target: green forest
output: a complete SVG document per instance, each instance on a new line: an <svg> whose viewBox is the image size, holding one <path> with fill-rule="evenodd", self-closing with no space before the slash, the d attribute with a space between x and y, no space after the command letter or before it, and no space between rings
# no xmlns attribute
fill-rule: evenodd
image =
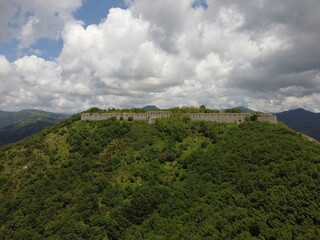
<svg viewBox="0 0 320 240"><path fill-rule="evenodd" d="M320 146L318 142L310 142L281 123L275 124L264 122L246 122L239 125L199 121L191 121L178 115L168 118L157 119L155 124L149 124L145 121L119 121L112 119L101 121L81 121L79 113L53 126L47 127L40 132L14 144L6 145L0 148L0 240L43 239L53 240L86 239L174 240L187 239L193 240L216 239L270 240L295 239L319 239L320 233ZM92 108L89 112L100 111Z"/></svg>
<svg viewBox="0 0 320 240"><path fill-rule="evenodd" d="M16 142L24 138L41 131L44 127L53 125L68 117L68 115L48 112L38 110L34 110L30 109L31 110L24 110L17 112L12 112L0 111L0 146L7 144Z"/></svg>

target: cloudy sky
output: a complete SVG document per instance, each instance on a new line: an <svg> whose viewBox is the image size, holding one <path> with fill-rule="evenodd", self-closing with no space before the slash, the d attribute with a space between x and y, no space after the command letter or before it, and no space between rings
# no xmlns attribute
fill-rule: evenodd
<svg viewBox="0 0 320 240"><path fill-rule="evenodd" d="M94 106L103 108L116 107L141 107L151 104L164 108L175 106L199 106L203 104L210 108L220 109L243 105L256 110L271 112L286 110L300 107L316 112L320 112L320 0L123 0L0 0L0 109L12 111L33 108L57 112L79 112Z"/></svg>

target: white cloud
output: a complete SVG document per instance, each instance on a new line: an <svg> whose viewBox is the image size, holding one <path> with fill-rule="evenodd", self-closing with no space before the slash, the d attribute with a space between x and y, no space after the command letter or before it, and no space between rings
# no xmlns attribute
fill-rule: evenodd
<svg viewBox="0 0 320 240"><path fill-rule="evenodd" d="M56 39L60 38L60 34L66 23L67 23L74 19L73 14L82 4L82 0L67 0L69 1L59 0L2 0L0 11L0 41L7 40L7 41L15 37L19 42L18 48L27 48L41 38L45 38Z"/></svg>
<svg viewBox="0 0 320 240"><path fill-rule="evenodd" d="M1 55L0 56L0 67L1 65L0 72L0 76L6 76L10 74L11 72L12 74L12 69L10 64L6 58L5 56Z"/></svg>
<svg viewBox="0 0 320 240"><path fill-rule="evenodd" d="M0 42L4 40L5 40L7 33L7 26L9 22L9 19L13 17L15 13L15 9L14 8L10 2L10 0L3 0L1 1L0 14Z"/></svg>
<svg viewBox="0 0 320 240"><path fill-rule="evenodd" d="M11 65L5 56L0 55L0 92L1 100L0 102L4 102L3 101L4 96L7 96L14 88L15 84L16 84L14 75L15 75Z"/></svg>
<svg viewBox="0 0 320 240"><path fill-rule="evenodd" d="M64 26L61 35L64 45L59 57L51 62L35 56L23 57L10 64L4 57L0 58L0 78L5 94L1 95L0 109L36 107L54 111L80 111L93 106L106 107L140 107L147 104L152 104L163 107L192 105L197 106L204 104L212 108L222 108L246 105L254 109L266 111L277 111L301 106L314 111L319 111L320 78L319 47L310 47L318 34L313 32L315 27L312 21L304 23L312 30L304 29L305 39L293 30L293 25L285 19L279 19L281 11L284 15L286 9L296 4L283 0L284 10L269 11L270 4L263 0L259 4L242 1L232 1L208 0L208 9L190 7L193 1L185 0L172 1L166 0L138 0L131 2L130 9L111 9L107 17L100 24L84 27L82 23L73 19L71 12L82 2L72 1L74 5L60 6L60 0L57 5L49 1L53 8L61 10L65 15L58 25L56 33L60 35L59 29ZM49 22L38 28L42 14L35 14L23 25L27 32L21 39L21 45L27 45L34 41L32 31L36 32L36 38L46 35L41 29ZM37 5L34 12L47 6L34 0L32 4ZM256 11L265 11L265 15L256 15ZM7 82L9 78L16 86ZM312 19L320 20L315 14Z"/></svg>

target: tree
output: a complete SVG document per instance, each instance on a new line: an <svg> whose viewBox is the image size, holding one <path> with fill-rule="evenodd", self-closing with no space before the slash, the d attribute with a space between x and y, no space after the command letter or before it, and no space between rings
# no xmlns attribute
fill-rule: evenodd
<svg viewBox="0 0 320 240"><path fill-rule="evenodd" d="M226 108L225 113L241 113L242 111L240 109L236 108L230 108L232 109L227 109Z"/></svg>
<svg viewBox="0 0 320 240"><path fill-rule="evenodd" d="M200 108L201 110L205 110L206 108L206 106L205 105L201 105Z"/></svg>

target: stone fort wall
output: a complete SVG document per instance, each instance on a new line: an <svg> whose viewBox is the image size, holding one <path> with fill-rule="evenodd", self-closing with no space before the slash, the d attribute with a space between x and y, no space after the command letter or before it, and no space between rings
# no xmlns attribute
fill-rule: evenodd
<svg viewBox="0 0 320 240"><path fill-rule="evenodd" d="M151 111L146 113L85 113L81 115L81 120L106 120L110 118L114 117L118 120L127 120L131 117L134 120L148 120L149 123L154 123L154 119L159 118L166 117L170 117L173 113L169 111ZM186 113L182 115L188 116L192 120L201 120L217 122L226 123L234 123L239 124L245 121L254 114L248 113ZM259 114L257 120L258 121L267 121L273 123L277 123L277 117L272 114Z"/></svg>

